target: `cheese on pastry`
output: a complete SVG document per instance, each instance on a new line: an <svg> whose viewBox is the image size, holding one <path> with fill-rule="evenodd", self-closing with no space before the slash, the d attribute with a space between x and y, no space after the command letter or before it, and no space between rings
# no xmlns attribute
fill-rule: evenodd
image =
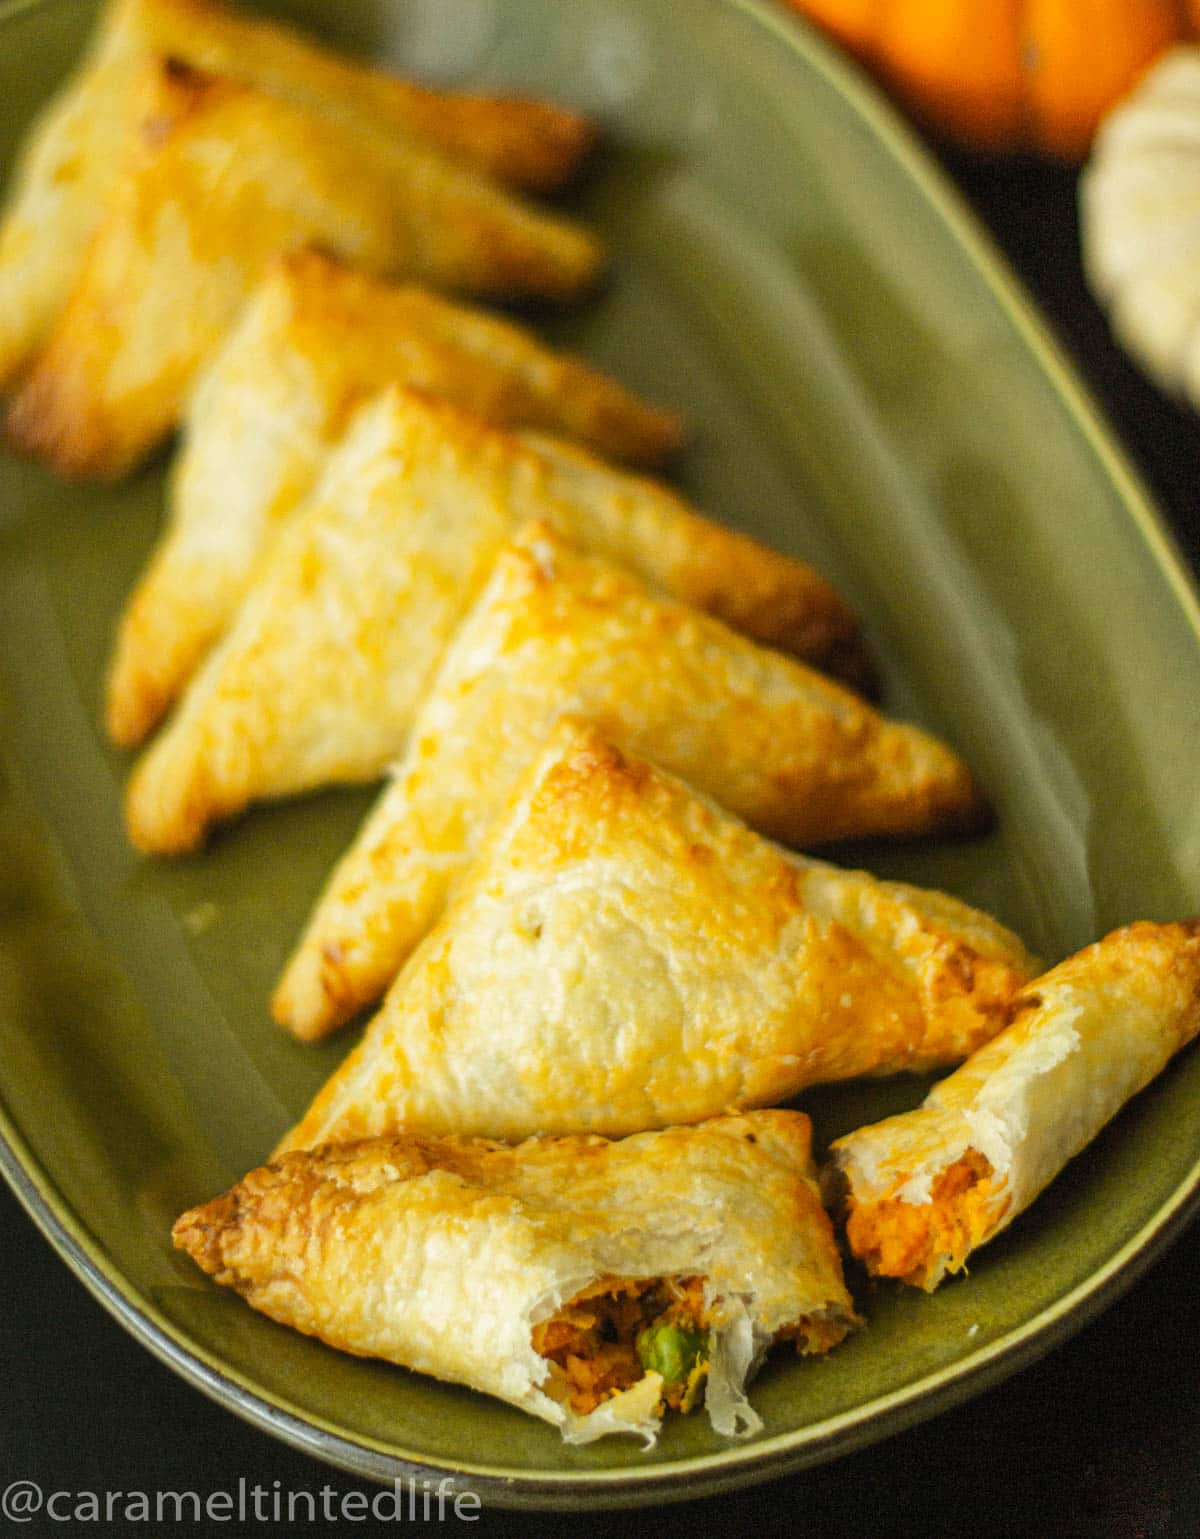
<svg viewBox="0 0 1200 1539"><path fill-rule="evenodd" d="M1038 968L1016 936L955 899L795 856L760 838L673 778L608 746L590 726L565 720L523 781L440 920L399 975L361 1043L333 1076L281 1148L298 1148L399 1130L523 1136L531 1132L623 1134L787 1099L815 1083L922 1069L959 1060L1005 1027L1011 1001Z"/></svg>
<svg viewBox="0 0 1200 1539"><path fill-rule="evenodd" d="M312 488L358 405L389 382L417 386L498 424L535 425L578 436L616 454L661 458L680 438L677 416L646 405L579 361L553 353L507 321L453 304L419 288L393 286L305 251L279 261L255 293L229 339L200 380L188 411L185 442L173 474L169 526L125 613L110 679L107 714L111 736L127 746L144 738L233 614L273 534ZM787 622L800 641L847 643L857 633L843 605L808 569L763 555L763 561L789 573ZM595 474L610 496L633 497L641 485L597 466ZM725 588L746 576L722 549L718 559ZM446 489L464 457L447 444ZM737 590L766 605L771 599L760 583ZM705 546L700 539L689 563L699 568ZM453 431L451 417L431 448ZM517 477L513 489L523 494L528 477ZM646 489L666 507L667 494ZM778 618L778 601L763 622ZM513 467L529 459L512 453Z"/></svg>
<svg viewBox="0 0 1200 1539"><path fill-rule="evenodd" d="M488 98L433 91L339 58L278 25L201 0L110 0L87 57L30 129L0 230L0 388L26 364L67 301L114 176L126 123L126 105L146 54L169 56L204 71L242 81L332 117L406 139L429 143L515 184L549 191L571 175L594 141L595 129L585 118L544 103L516 98Z"/></svg>
<svg viewBox="0 0 1200 1539"><path fill-rule="evenodd" d="M604 560L574 555L545 528L535 528L499 557L487 586L460 628L418 713L403 761L327 887L275 999L276 1016L304 1036L321 1035L382 994L439 911L455 878L479 848L480 838L561 714L588 715L618 744L686 778L761 831L798 845L871 834L910 835L978 827L987 810L968 770L951 749L916 728L887 721L858 697L791 660L755 645L695 610L655 598L636 578ZM159 810L138 787L134 836L146 844L145 827Z"/></svg>
<svg viewBox="0 0 1200 1539"><path fill-rule="evenodd" d="M1035 980L1016 1002L1011 1025L933 1090L920 1109L854 1132L832 1145L832 1181L844 1190L850 1246L871 1270L932 1291L946 1274L961 1270L971 1253L1003 1230L1200 1029L1200 921L1181 924L1137 923L1117 931Z"/></svg>
<svg viewBox="0 0 1200 1539"><path fill-rule="evenodd" d="M459 620L488 575L494 557L528 512L540 511L585 546L623 559L663 587L787 640L813 642L831 630L853 633L854 621L836 593L812 570L700 517L667 490L590 462L583 480L564 472L560 457L549 445L527 446L454 411L394 388L363 409L308 504L297 512L262 565L235 622L187 689L180 709L137 770L130 796L130 826L138 844L163 853L197 843L207 823L262 797L276 797L331 783L379 779L401 752L419 700ZM110 703L156 698L155 683L203 637L229 586L228 564L219 559L240 531L192 530L192 581L172 584L176 607L169 611L154 570L157 613L136 600L123 633Z"/></svg>
<svg viewBox="0 0 1200 1539"><path fill-rule="evenodd" d="M222 341L242 304L275 255L315 241L371 271L479 293L572 297L591 284L601 260L596 241L580 227L522 203L482 173L416 140L406 141L171 62L152 61L141 70L127 147L72 292L9 415L13 441L65 474L116 477L129 470L176 423L198 370Z"/></svg>
<svg viewBox="0 0 1200 1539"><path fill-rule="evenodd" d="M829 1225L812 1178L809 1119L777 1110L608 1142L600 1139L533 1139L514 1148L483 1140L391 1138L291 1155L253 1172L224 1196L181 1216L174 1240L220 1283L235 1289L258 1311L342 1350L391 1362L494 1395L556 1426L571 1444L621 1432L654 1442L665 1403L685 1409L703 1395L711 1424L724 1437L746 1437L763 1427L744 1390L772 1343L793 1340L800 1353L825 1353L857 1323Z"/></svg>

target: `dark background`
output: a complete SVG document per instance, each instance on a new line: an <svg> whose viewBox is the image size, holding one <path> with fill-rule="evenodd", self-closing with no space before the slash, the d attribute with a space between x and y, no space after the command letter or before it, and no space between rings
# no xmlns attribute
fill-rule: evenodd
<svg viewBox="0 0 1200 1539"><path fill-rule="evenodd" d="M664 1527L703 1535L882 1536L1085 1536L1089 1539L1192 1539L1200 1533L1200 1266L1193 1227L1123 1300L1050 1357L964 1407L834 1464L741 1494L651 1512L578 1515L485 1513L466 1531L490 1536L652 1534ZM375 1491L325 1468L219 1410L156 1362L112 1321L57 1259L5 1189L0 1191L0 1484L20 1476L51 1490L228 1490L242 1477L269 1490ZM1078 259L1074 176L1067 169L1026 161L985 162L947 152L945 162L1035 296L1140 468L1194 567L1200 566L1200 515L1195 484L1200 462L1200 422L1151 388L1115 347L1084 286ZM152 1525L4 1523L0 1535L99 1532L163 1536ZM338 1522L335 1529L319 1520L292 1532L393 1533L418 1525ZM223 1535L239 1532L237 1523L181 1524L170 1532ZM241 1532L272 1532L262 1523Z"/></svg>

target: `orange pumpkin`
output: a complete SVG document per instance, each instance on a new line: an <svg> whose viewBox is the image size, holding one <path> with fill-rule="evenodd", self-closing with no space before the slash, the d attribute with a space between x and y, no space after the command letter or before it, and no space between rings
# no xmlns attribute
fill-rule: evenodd
<svg viewBox="0 0 1200 1539"><path fill-rule="evenodd" d="M1164 46L1191 34L1200 23L1200 0L790 0L795 7L815 20L858 56L905 105L931 125L979 147L996 150L1029 147L1074 159L1083 155L1104 112L1131 87Z"/></svg>

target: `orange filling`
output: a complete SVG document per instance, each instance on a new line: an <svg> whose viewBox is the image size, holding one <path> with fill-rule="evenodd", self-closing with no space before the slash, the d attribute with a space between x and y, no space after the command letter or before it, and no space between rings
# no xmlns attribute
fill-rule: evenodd
<svg viewBox="0 0 1200 1539"><path fill-rule="evenodd" d="M852 1200L845 1230L853 1252L877 1275L896 1277L914 1286L929 1287L940 1277L943 1263L950 1272L960 1269L969 1254L995 1227L993 1166L981 1153L971 1149L938 1176L928 1201L915 1205L894 1197L860 1205Z"/></svg>
<svg viewBox="0 0 1200 1539"><path fill-rule="evenodd" d="M636 1337L647 1325L678 1323L697 1330L706 1327L701 1276L681 1279L649 1279L603 1278L577 1295L550 1318L532 1328L533 1349L556 1364L565 1372L569 1388L568 1403L576 1413L589 1414L604 1400L627 1389L642 1378L645 1372L636 1350ZM666 1402L677 1410L682 1402L685 1385L666 1386Z"/></svg>

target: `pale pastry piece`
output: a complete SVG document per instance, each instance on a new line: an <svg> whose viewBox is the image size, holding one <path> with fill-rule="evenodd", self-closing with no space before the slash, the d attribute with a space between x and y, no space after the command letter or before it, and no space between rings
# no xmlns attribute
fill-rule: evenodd
<svg viewBox="0 0 1200 1539"><path fill-rule="evenodd" d="M229 631L193 679L177 712L136 770L129 791L129 827L136 844L153 853L177 853L196 846L211 822L232 815L254 800L382 777L403 750L418 704L456 627L524 513L539 511L582 545L622 560L665 588L795 641L808 604L815 636L832 614L854 625L840 598L812 570L700 517L668 491L600 465L585 479L563 473L561 458L544 444L531 448L446 406L393 387L363 408L312 498L285 527ZM209 579L196 561L196 588L180 583L178 629L197 634L205 598L222 579L215 552ZM149 640L138 643L138 659L150 666Z"/></svg>
<svg viewBox="0 0 1200 1539"><path fill-rule="evenodd" d="M930 1291L947 1275L962 1270L971 1254L1006 1228L1131 1098L1162 1070L1172 1056L1200 1031L1200 921L1166 924L1136 923L1115 932L1036 979L1016 1001L1011 1025L932 1091L921 1108L849 1134L832 1145L831 1183L847 1206L847 1234L852 1249L874 1274L895 1277Z"/></svg>
<svg viewBox="0 0 1200 1539"><path fill-rule="evenodd" d="M252 1172L226 1195L182 1215L173 1239L208 1273L269 1317L356 1355L376 1357L496 1396L552 1424L573 1444L613 1433L635 1434L652 1445L666 1404L686 1410L703 1395L712 1427L726 1437L745 1437L763 1428L744 1388L774 1342L793 1340L800 1354L824 1354L858 1322L813 1177L810 1124L800 1113L772 1110L610 1142L598 1138L532 1139L513 1148L490 1140L397 1136L291 1155Z"/></svg>
<svg viewBox="0 0 1200 1539"><path fill-rule="evenodd" d="M966 766L945 745L915 728L888 722L855 695L779 654L761 648L692 609L655 598L635 577L600 559L580 557L537 527L499 557L487 587L455 636L414 724L405 756L355 842L334 872L275 997L276 1018L304 1036L320 1036L381 995L442 907L454 880L477 852L482 835L561 714L585 714L622 748L641 754L682 776L765 833L799 845L867 834L909 835L978 827L987 810Z"/></svg>
<svg viewBox="0 0 1200 1539"><path fill-rule="evenodd" d="M532 1132L620 1135L784 1100L819 1082L924 1069L960 1060L1005 1027L1011 1002L1038 967L1017 938L993 920L948 897L787 854L647 762L619 754L591 727L562 721L493 829L441 918L399 975L360 1045L336 1071L279 1151L398 1131L524 1136Z"/></svg>
<svg viewBox="0 0 1200 1539"><path fill-rule="evenodd" d="M1182 45L1166 52L1123 103L1118 105L1103 124L1080 184L1080 227L1085 271L1100 304L1107 309L1115 336L1160 386L1200 406L1200 46Z"/></svg>
<svg viewBox="0 0 1200 1539"><path fill-rule="evenodd" d="M108 687L107 721L113 739L132 746L150 731L234 613L273 534L312 488L357 407L389 382L420 387L498 424L540 426L579 437L618 457L663 459L681 440L677 415L646 405L580 361L549 351L530 334L494 316L452 304L417 286L396 287L308 251L278 261L251 299L225 345L200 378L188 409L184 444L173 473L168 527L125 613ZM826 584L791 562L789 592L810 637L825 631L846 649L857 634L852 618ZM746 585L741 605L758 613L772 601L761 580ZM637 484L596 468L608 495L632 495ZM736 566L721 578L727 590L747 574ZM763 616L768 627L779 612L778 600ZM691 561L699 568L704 543Z"/></svg>
<svg viewBox="0 0 1200 1539"><path fill-rule="evenodd" d="M316 241L369 270L477 293L571 298L591 285L602 259L596 240L579 226L522 203L483 174L434 149L327 116L223 78L201 75L172 61L145 64L130 119L129 141L72 293L9 414L13 441L67 475L113 478L132 468L177 422L198 371L222 342L243 302L276 254Z"/></svg>
<svg viewBox="0 0 1200 1539"><path fill-rule="evenodd" d="M313 110L385 133L432 144L515 184L549 191L571 177L595 140L595 128L587 119L548 104L517 98L492 98L434 91L340 58L281 26L201 0L109 0L86 58L31 127L0 229L0 389L29 361L69 298L117 167L126 121L126 105L146 54L169 56L203 70L254 85Z"/></svg>

